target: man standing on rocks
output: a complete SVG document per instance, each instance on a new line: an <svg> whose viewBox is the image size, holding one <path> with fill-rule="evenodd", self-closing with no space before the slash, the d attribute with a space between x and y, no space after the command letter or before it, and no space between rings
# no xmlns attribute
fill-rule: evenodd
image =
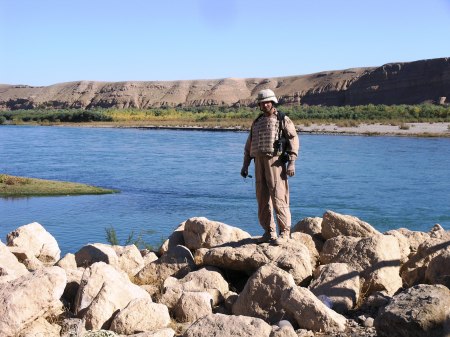
<svg viewBox="0 0 450 337"><path fill-rule="evenodd" d="M256 196L258 204L258 216L260 224L264 228L264 233L260 241L281 244L290 237L291 217L289 206L289 197L288 176L292 177L295 173L295 161L298 155L299 147L299 139L293 122L281 112L277 111L275 105L278 101L273 91L269 89L259 91L256 102L262 113L253 123L245 145L243 165L240 173L244 178L248 176L248 168L252 159L255 159ZM276 226L273 216L273 209L275 210L279 231L279 237L277 238Z"/></svg>

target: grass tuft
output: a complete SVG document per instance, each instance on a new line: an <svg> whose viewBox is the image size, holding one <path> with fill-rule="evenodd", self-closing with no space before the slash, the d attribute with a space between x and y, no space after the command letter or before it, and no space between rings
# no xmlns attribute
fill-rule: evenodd
<svg viewBox="0 0 450 337"><path fill-rule="evenodd" d="M5 174L0 174L0 197L19 197L42 196L78 195L97 194L106 194L117 193L118 191L110 189L106 189L85 184L48 180L13 176Z"/></svg>

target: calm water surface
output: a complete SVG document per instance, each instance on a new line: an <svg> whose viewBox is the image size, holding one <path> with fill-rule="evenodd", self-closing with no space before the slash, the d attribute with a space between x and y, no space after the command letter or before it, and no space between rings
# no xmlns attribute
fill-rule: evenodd
<svg viewBox="0 0 450 337"><path fill-rule="evenodd" d="M42 224L57 240L63 253L76 251L85 244L91 242L105 242L105 228L114 227L123 242L130 232L143 233L147 242L157 246L181 222L193 216L202 216L239 227L254 235L262 234L258 223L253 179L244 179L239 176L246 133L229 132L51 127L1 126L0 131L0 172L15 175L79 182L121 190L119 194L94 196L40 197L16 199L0 199L0 239L19 226L36 221ZM293 225L306 216L320 216L328 209L357 216L382 231L400 227L428 231L436 222L450 230L450 139L314 135L301 135L301 156L297 164L297 175L290 180Z"/></svg>

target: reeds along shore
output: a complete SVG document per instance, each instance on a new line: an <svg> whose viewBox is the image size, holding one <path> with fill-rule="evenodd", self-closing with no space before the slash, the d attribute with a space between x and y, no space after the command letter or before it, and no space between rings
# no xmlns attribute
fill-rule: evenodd
<svg viewBox="0 0 450 337"><path fill-rule="evenodd" d="M448 271L450 267L450 232L435 224L428 232L417 232L402 228L381 233L364 221L353 216L326 211L322 217L306 218L298 222L292 229L291 237L279 245L263 242L238 228L202 217L191 218L180 224L157 251L139 250L135 245L114 246L101 243L87 244L78 251L61 257L58 243L39 223L24 225L7 235L6 244L0 243L0 302L0 330L4 336L39 334L50 336L190 336L344 336L446 336L450 331L450 296Z"/></svg>

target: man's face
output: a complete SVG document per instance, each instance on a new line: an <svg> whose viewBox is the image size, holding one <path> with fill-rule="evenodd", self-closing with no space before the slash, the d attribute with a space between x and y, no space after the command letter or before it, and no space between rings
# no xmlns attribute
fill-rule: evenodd
<svg viewBox="0 0 450 337"><path fill-rule="evenodd" d="M272 111L273 105L274 104L270 101L266 102L263 102L259 103L260 110L265 113L270 114Z"/></svg>

